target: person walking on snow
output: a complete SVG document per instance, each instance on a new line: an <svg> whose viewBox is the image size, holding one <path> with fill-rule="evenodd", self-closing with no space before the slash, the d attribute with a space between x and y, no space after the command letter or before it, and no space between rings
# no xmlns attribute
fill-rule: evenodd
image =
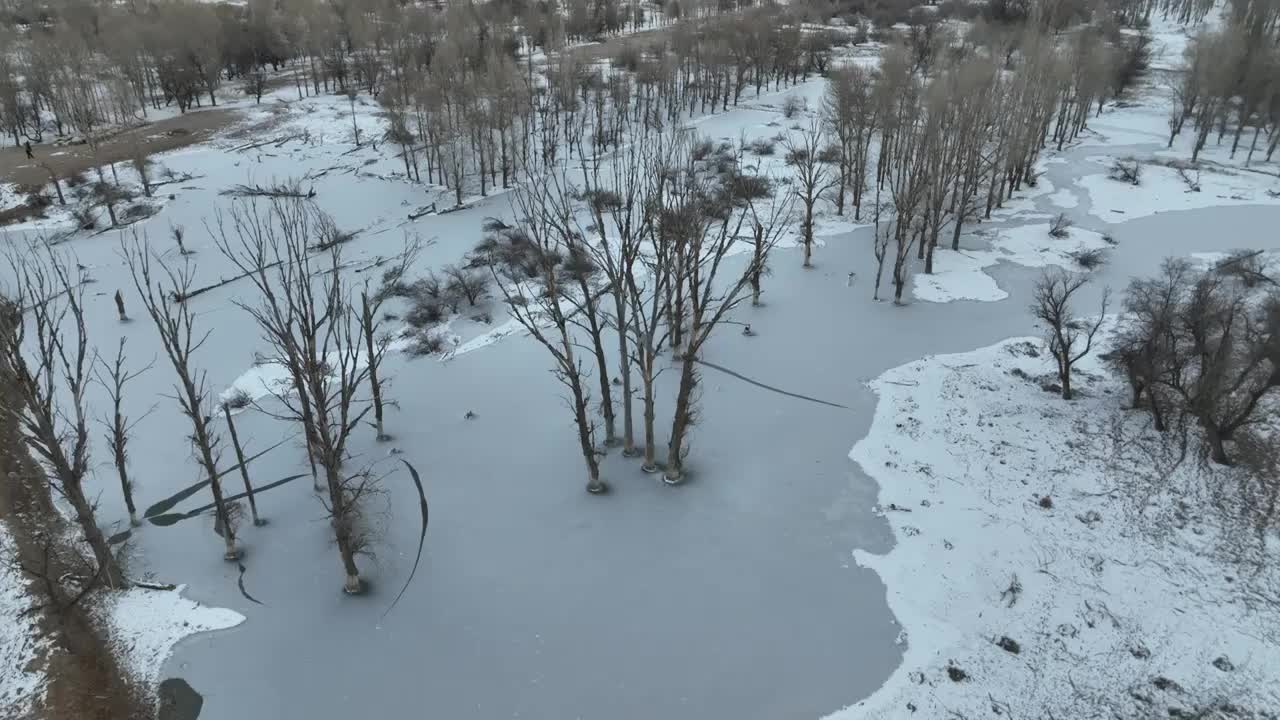
<svg viewBox="0 0 1280 720"><path fill-rule="evenodd" d="M24 146L27 159L34 159L34 157L31 144L29 140L26 140Z"/></svg>

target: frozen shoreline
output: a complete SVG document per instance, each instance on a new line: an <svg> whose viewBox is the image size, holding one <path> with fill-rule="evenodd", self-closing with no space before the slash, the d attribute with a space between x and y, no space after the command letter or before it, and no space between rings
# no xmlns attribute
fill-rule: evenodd
<svg viewBox="0 0 1280 720"><path fill-rule="evenodd" d="M1241 568L1221 564L1212 554L1213 524L1193 521L1161 543L1139 532L1110 492L1096 443L1111 417L1125 417L1136 433L1146 431L1141 414L1122 411L1123 382L1111 377L1093 354L1080 364L1081 397L1069 403L1039 388L1037 377L1051 372L1037 337L1014 338L969 352L929 357L892 369L870 383L880 400L871 431L849 454L881 485L879 505L894 528L897 544L886 556L854 551L857 564L875 569L888 585L890 606L903 625L909 651L890 681L868 700L829 716L834 719L901 717L908 709L935 718L953 712L975 717L999 707L1013 717L1034 717L1049 708L1080 718L1099 708L1146 707L1160 715L1223 702L1258 711L1280 705L1280 650L1274 630L1280 613L1274 606L1249 607L1245 590L1229 578Z"/></svg>

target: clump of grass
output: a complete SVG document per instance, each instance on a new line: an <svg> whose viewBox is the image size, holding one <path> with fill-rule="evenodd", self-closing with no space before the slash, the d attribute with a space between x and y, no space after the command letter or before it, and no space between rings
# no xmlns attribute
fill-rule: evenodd
<svg viewBox="0 0 1280 720"><path fill-rule="evenodd" d="M1103 266L1106 262L1106 254L1104 250L1099 248L1091 248L1087 249L1080 249L1073 252L1070 255L1077 265L1087 270L1093 270Z"/></svg>
<svg viewBox="0 0 1280 720"><path fill-rule="evenodd" d="M1061 239L1069 236L1071 227L1073 224L1071 220L1066 217L1065 213L1061 213L1053 220L1048 234L1052 237Z"/></svg>

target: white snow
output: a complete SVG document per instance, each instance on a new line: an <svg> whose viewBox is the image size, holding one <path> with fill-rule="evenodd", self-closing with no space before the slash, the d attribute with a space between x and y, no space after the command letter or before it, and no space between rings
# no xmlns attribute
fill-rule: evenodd
<svg viewBox="0 0 1280 720"><path fill-rule="evenodd" d="M48 642L43 638L34 613L24 614L34 605L26 589L26 582L21 573L8 562L16 557L16 547L6 528L0 525L0 624L0 717L25 717L44 699L46 675L41 659L42 647Z"/></svg>
<svg viewBox="0 0 1280 720"><path fill-rule="evenodd" d="M1060 208L1068 209L1077 207L1079 202L1075 193L1068 189L1061 189L1054 193L1049 198L1049 202Z"/></svg>
<svg viewBox="0 0 1280 720"><path fill-rule="evenodd" d="M149 687L157 686L163 664L179 641L194 634L233 627L244 621L245 617L229 609L208 607L182 596L183 585L171 591L157 590L136 587L122 592L104 593L100 604L96 609L108 631L110 639L131 677Z"/></svg>
<svg viewBox="0 0 1280 720"><path fill-rule="evenodd" d="M1107 443L1100 441L1114 418L1134 433L1151 436L1145 416L1120 409L1128 390L1102 370L1095 353L1080 363L1076 380L1081 396L1069 403L1042 389L1035 378L1052 370L1038 338L1015 338L967 353L929 357L888 371L870 385L881 398L870 432L849 454L879 485L879 505L893 528L897 544L885 557L855 550L855 561L880 573L909 650L892 678L870 699L831 715L832 719L923 717L1045 717L1050 709L1060 718L1113 717L1111 710L1132 706L1155 718L1218 699L1257 709L1280 708L1280 608L1260 602L1246 607L1248 592L1235 569L1212 556L1213 527L1194 518L1159 541L1145 533L1115 496L1103 460ZM1005 636L1019 643L1016 655L994 643ZM1159 689L1156 678L1172 679L1183 690ZM948 676L949 663L968 675L960 682ZM1212 663L1225 656L1235 668L1225 672ZM1120 469L1127 474L1144 472L1141 462ZM1052 498L1052 508L1041 507L1041 496ZM1191 472L1192 461L1175 472Z"/></svg>
<svg viewBox="0 0 1280 720"><path fill-rule="evenodd" d="M940 245L935 251L933 274L918 273L913 276L913 294L916 299L939 303L957 300L1000 301L1008 296L984 270L1002 261L1033 268L1052 266L1077 269L1072 253L1089 249L1106 249L1108 245L1101 234L1079 228L1070 228L1067 238L1050 237L1048 224L1033 224L993 231L989 250L967 249L953 251ZM992 231L978 231L974 236L988 236Z"/></svg>
<svg viewBox="0 0 1280 720"><path fill-rule="evenodd" d="M1157 164L1144 164L1139 186L1112 179L1105 174L1087 175L1077 182L1090 196L1093 215L1112 224L1163 212L1221 206L1280 203L1280 195L1272 196L1267 190L1280 193L1280 183L1274 175L1246 170L1236 170L1203 164L1199 171L1191 171L1191 178L1199 178L1200 192L1192 191L1174 168Z"/></svg>

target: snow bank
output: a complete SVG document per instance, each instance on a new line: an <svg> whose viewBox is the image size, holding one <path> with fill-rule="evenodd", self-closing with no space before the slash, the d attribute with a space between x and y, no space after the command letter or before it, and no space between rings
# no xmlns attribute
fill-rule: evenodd
<svg viewBox="0 0 1280 720"><path fill-rule="evenodd" d="M1108 487L1097 436L1118 416L1138 432L1148 432L1145 418L1120 410L1125 388L1103 374L1095 355L1079 363L1078 399L1069 403L1041 389L1035 377L1050 372L1050 361L1037 338L1016 338L969 353L930 357L890 370L870 385L881 397L870 432L849 454L880 485L879 504L894 530L897 545L885 557L854 551L855 561L879 572L908 646L902 665L876 695L830 716L834 719L924 717L1169 717L1219 700L1257 709L1280 707L1280 608L1264 603L1246 607L1246 594L1232 568L1214 559L1209 548L1213 531L1192 521L1157 542L1135 528Z"/></svg>
<svg viewBox="0 0 1280 720"><path fill-rule="evenodd" d="M25 580L18 571L11 567L8 560L16 557L17 549L7 530L0 525L0 569L0 717L26 717L36 705L43 701L47 679L41 658L46 641L37 624L37 615L23 613L32 607L32 601L25 588Z"/></svg>
<svg viewBox="0 0 1280 720"><path fill-rule="evenodd" d="M1056 266L1079 269L1072 254L1082 250L1109 248L1101 234L1078 228L1070 228L1067 238L1050 237L1048 224L1033 224L995 231L988 250L963 249L952 251L941 246L935 250L933 274L916 273L913 277L913 293L915 298L927 302L948 302L957 300L1000 301L1008 296L983 269L1003 261L1034 268ZM985 231L974 235L986 235Z"/></svg>
<svg viewBox="0 0 1280 720"><path fill-rule="evenodd" d="M1174 168L1156 164L1143 164L1141 184L1137 186L1111 179L1106 174L1085 176L1076 183L1089 194L1091 201L1091 214L1107 222L1117 223L1162 212L1221 206L1280 203L1280 195L1271 195L1268 191L1280 193L1280 181L1273 175L1243 170L1238 171L1207 166L1198 171L1190 171L1193 180L1198 178L1200 191L1192 191Z"/></svg>
<svg viewBox="0 0 1280 720"><path fill-rule="evenodd" d="M245 617L231 610L204 606L181 595L184 585L170 591L135 588L117 593L105 593L100 605L95 609L106 628L115 653L135 680L153 689L159 682L161 669L177 643L190 635L233 627L244 621Z"/></svg>

